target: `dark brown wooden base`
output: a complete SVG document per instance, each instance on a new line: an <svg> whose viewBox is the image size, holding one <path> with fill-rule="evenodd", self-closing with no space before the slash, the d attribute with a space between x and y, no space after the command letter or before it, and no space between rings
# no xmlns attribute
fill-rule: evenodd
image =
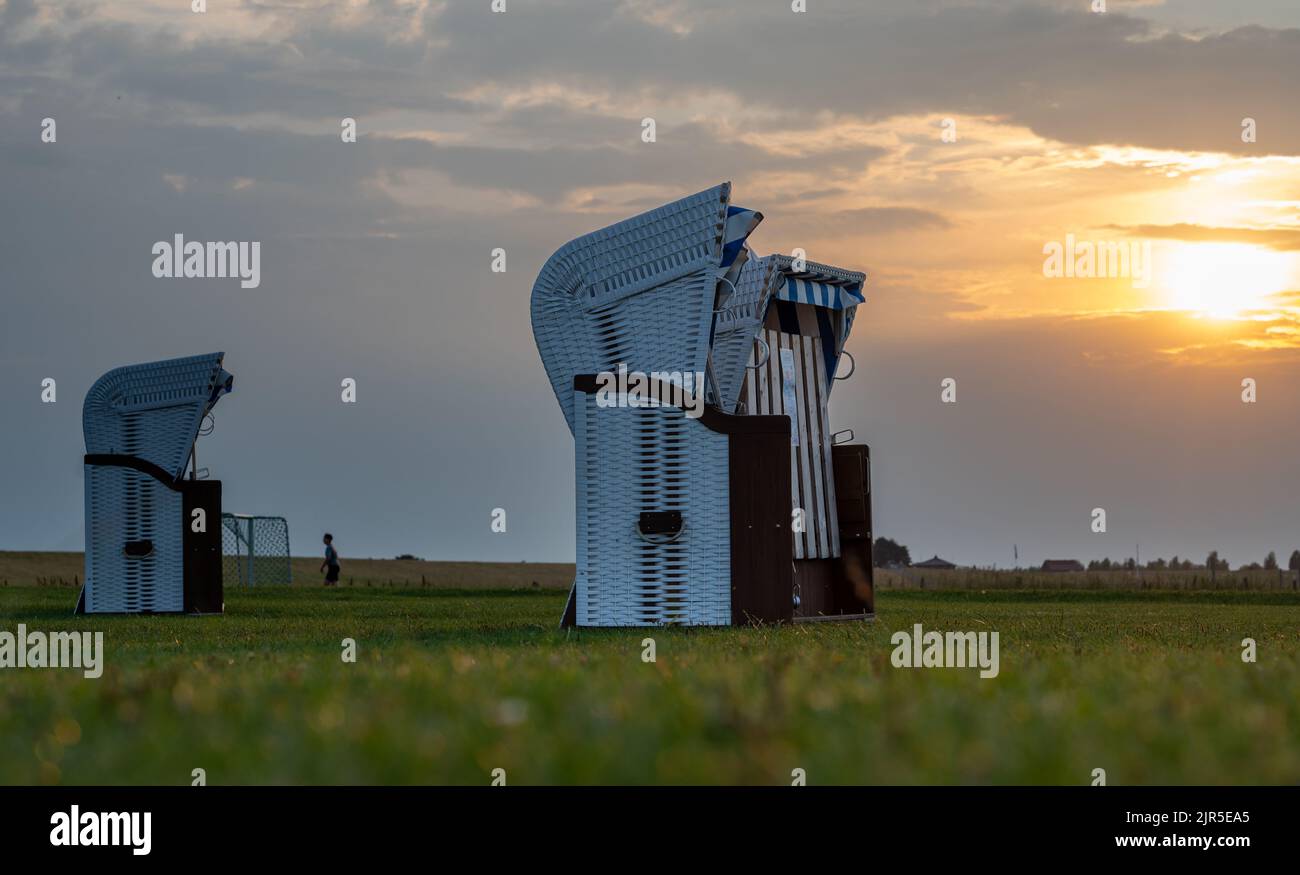
<svg viewBox="0 0 1300 875"><path fill-rule="evenodd" d="M792 615L796 621L812 618L826 618L842 616L860 617L874 613L874 597L864 577L858 542L842 545L842 557L834 559L808 559L794 561L794 582L800 603Z"/></svg>
<svg viewBox="0 0 1300 875"><path fill-rule="evenodd" d="M184 480L179 483L182 501L184 591L183 604L185 613L218 614L224 611L222 568L221 500L222 496L222 482L215 480ZM195 510L201 510L204 517L204 531L194 532Z"/></svg>
<svg viewBox="0 0 1300 875"><path fill-rule="evenodd" d="M181 528L182 556L182 612L192 614L219 614L224 612L224 597L222 573L222 484L216 480L177 480L156 464L135 456L120 454L86 454L83 461L87 465L127 468L152 477L168 489L181 494L181 518L171 522ZM127 556L147 557L155 548L151 539L142 539L125 542L121 548ZM74 613L85 613L86 595L83 585Z"/></svg>
<svg viewBox="0 0 1300 875"><path fill-rule="evenodd" d="M731 553L731 609L733 625L840 619L863 619L875 616L869 448L863 444L844 444L831 447L840 540L839 558L794 560L790 518L790 419L783 415L732 415L707 406L698 424L728 437ZM597 390L595 375L575 376L574 389L588 394ZM560 625L571 626L576 619L575 600L572 590Z"/></svg>
<svg viewBox="0 0 1300 875"><path fill-rule="evenodd" d="M833 445L832 450L841 551L836 581L837 607L847 611L855 602L868 614L874 614L874 565L872 553L873 538L870 463L870 450L866 444Z"/></svg>
<svg viewBox="0 0 1300 875"><path fill-rule="evenodd" d="M792 574L793 543L791 534L789 444L789 418L784 416L747 416L734 418L766 422L771 428L761 432L753 431L729 434L729 485L731 528L731 607L733 625L784 622L793 617Z"/></svg>

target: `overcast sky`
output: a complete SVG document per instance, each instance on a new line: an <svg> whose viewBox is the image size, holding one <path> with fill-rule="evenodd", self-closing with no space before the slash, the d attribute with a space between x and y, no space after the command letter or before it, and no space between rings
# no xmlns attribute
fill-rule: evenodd
<svg viewBox="0 0 1300 875"><path fill-rule="evenodd" d="M1290 0L1110 2L1100 15L1089 1L868 3L813 0L798 14L784 0L571 2L422 2L222 2L196 15L187 1L0 3L0 549L82 549L81 398L96 376L117 365L224 349L236 390L216 407L216 433L200 442L200 463L223 481L227 510L288 516L296 553L316 552L321 531L333 531L343 557L413 553L432 559L573 560L573 444L534 347L529 321L530 286L547 256L571 237L729 179L737 203L767 214L750 242L760 254L805 248L810 258L869 273L850 344L859 370L835 389L831 419L873 446L876 532L967 565L1062 558L1194 556L1216 547L1235 564L1300 548L1300 5ZM153 278L151 246L173 238L261 241L261 282ZM1151 245L1153 281L1044 277L1044 246L1068 237ZM357 380L357 404L340 402L340 380ZM489 531L494 507L507 509L508 532ZM342 118L357 119L358 142L341 142ZM943 379L957 380L957 404L940 402ZM1108 532L1090 531L1094 507L1107 509ZM57 402L41 403L41 381L57 379ZM507 250L507 272L490 272L493 248ZM641 142L642 118L657 120L657 142ZM41 142L44 118L56 119L56 142ZM1257 402L1242 403L1245 378L1256 380Z"/></svg>

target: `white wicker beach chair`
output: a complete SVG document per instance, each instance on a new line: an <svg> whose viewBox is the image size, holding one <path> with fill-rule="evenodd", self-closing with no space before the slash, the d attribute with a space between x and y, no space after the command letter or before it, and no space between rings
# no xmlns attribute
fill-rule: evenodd
<svg viewBox="0 0 1300 875"><path fill-rule="evenodd" d="M789 429L784 419L749 420L712 409L700 419L688 418L679 406L600 406L594 377L624 368L631 372L665 375L660 383L704 380L707 398L719 397L710 361L715 312L730 297L748 255L744 241L762 215L730 204L730 184L723 184L581 237L560 248L542 269L531 296L535 339L557 398L576 441L578 573L567 614L578 625L647 626L666 624L726 625L741 612L760 614L764 608L747 602L748 590L737 591L732 532L737 519L763 519L769 541L788 540L784 504L759 499L737 513L729 478L738 466L761 464L756 447L765 447L769 464Z"/></svg>
<svg viewBox="0 0 1300 875"><path fill-rule="evenodd" d="M799 265L786 256L753 257L745 241L762 214L729 205L730 185L724 184L579 238L559 249L542 269L532 294L533 333L557 399L576 441L577 573L565 623L596 626L713 625L793 619L801 613L795 557L832 563L804 564L809 591L804 614L861 616L869 600L854 594L834 560L840 556L832 443L826 405L865 275L818 264ZM597 378L621 368L644 374L702 374L708 405L697 420L672 405L641 406L603 402ZM869 517L854 509L854 538L866 542L866 577L870 576ZM870 509L864 472L847 480L857 505ZM791 534L792 500L813 531ZM851 470L865 472L865 446Z"/></svg>
<svg viewBox="0 0 1300 875"><path fill-rule="evenodd" d="M220 397L233 388L233 377L222 368L223 352L119 368L106 373L88 391L83 408L86 526L85 583L78 609L87 612L217 612L221 611L220 524L220 481L183 479L205 416Z"/></svg>

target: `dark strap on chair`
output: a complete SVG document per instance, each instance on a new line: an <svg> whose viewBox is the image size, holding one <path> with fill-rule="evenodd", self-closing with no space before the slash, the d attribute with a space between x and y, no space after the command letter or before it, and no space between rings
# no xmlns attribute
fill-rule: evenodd
<svg viewBox="0 0 1300 875"><path fill-rule="evenodd" d="M119 467L128 468L152 477L174 491L179 491L178 481L158 465L138 457L124 454L86 454L84 458L84 464L89 466L112 467Z"/></svg>

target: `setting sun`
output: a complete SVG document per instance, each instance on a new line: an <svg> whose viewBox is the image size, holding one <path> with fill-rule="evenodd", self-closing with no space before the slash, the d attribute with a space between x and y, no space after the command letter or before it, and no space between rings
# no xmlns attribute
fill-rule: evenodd
<svg viewBox="0 0 1300 875"><path fill-rule="evenodd" d="M1253 311L1270 308L1272 296L1288 288L1294 277L1294 265L1288 255L1259 247L1242 244L1187 243L1179 245L1168 254L1157 279L1164 291L1167 308L1217 318L1241 318Z"/></svg>

